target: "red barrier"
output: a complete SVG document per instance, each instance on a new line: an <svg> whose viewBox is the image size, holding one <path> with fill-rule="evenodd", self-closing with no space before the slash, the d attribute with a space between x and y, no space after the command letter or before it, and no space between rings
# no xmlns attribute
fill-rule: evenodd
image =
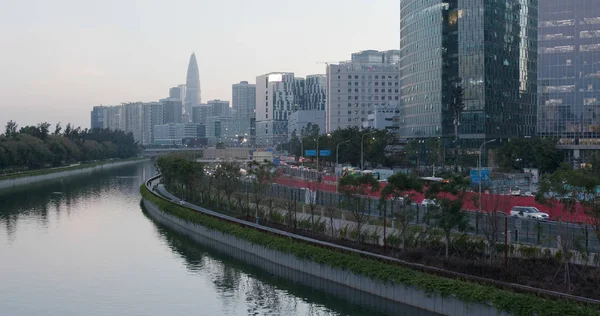
<svg viewBox="0 0 600 316"><path fill-rule="evenodd" d="M492 204L492 199L502 199L498 206L498 210L508 214L514 206L531 206L535 207L541 211L549 214L552 220L563 214L559 207L552 209L548 206L537 203L533 197L514 196L506 195L501 196L482 194L483 206L487 203ZM332 192L336 191L336 184L321 183L309 181L304 181L300 179L289 177L280 177L275 180L277 184L294 187L306 188L312 190L316 190ZM579 202L576 206L576 212L572 215L568 214L562 217L564 221L571 221L581 223L588 222L588 217L584 212ZM478 210L472 198L478 194L470 191L465 198L464 208L472 211ZM422 193L413 192L412 197L413 201L419 204L423 201L424 197ZM379 197L379 192L369 195L372 197ZM332 176L326 176L327 181L330 181L329 177L336 178ZM381 189L387 184L382 182Z"/></svg>

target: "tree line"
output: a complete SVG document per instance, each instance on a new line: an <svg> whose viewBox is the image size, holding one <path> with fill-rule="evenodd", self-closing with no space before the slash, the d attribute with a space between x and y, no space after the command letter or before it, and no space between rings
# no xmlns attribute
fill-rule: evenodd
<svg viewBox="0 0 600 316"><path fill-rule="evenodd" d="M139 152L139 146L133 137L132 133L128 133L118 130L113 131L106 129L92 129L75 127L69 123L63 128L60 123L55 125L52 132L50 123L45 122L34 125L19 127L17 123L11 120L6 124L4 133L0 135L0 169L3 173L28 169L37 169L49 167L58 167L78 162L82 162L115 158L123 159L136 156Z"/></svg>
<svg viewBox="0 0 600 316"><path fill-rule="evenodd" d="M289 142L278 147L279 150L286 150L292 155L297 157L304 156L302 150L317 150L317 138L318 140L318 150L329 150L332 155L319 157L320 162L336 163L336 151L339 147L339 163L357 166L361 165L361 142L364 155L365 164L374 169L379 166L392 167L399 164L400 160L390 152L386 152L388 146L397 143L396 136L391 132L386 130L360 129L357 127L349 127L337 130L329 134L322 134L317 124L309 124L300 131L293 131Z"/></svg>

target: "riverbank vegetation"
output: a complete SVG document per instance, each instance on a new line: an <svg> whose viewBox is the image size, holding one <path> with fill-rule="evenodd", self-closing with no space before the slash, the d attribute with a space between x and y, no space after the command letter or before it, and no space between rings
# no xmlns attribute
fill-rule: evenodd
<svg viewBox="0 0 600 316"><path fill-rule="evenodd" d="M366 276L384 283L395 283L422 290L428 293L444 296L453 296L465 302L474 302L482 304L490 304L496 308L517 315L587 315L597 315L598 311L595 307L564 300L556 301L530 295L511 292L480 284L442 277L428 274L388 262L384 262L362 257L357 254L319 247L295 240L261 232L254 229L244 227L196 212L161 199L152 194L143 184L140 190L143 198L157 206L163 211L184 219L221 232L245 239L255 244L286 253L290 253L300 258L336 268L349 271L355 274Z"/></svg>
<svg viewBox="0 0 600 316"><path fill-rule="evenodd" d="M286 188L275 191L271 184L276 174L272 165L267 163L242 166L249 171L246 175L241 175L228 163L221 163L216 169L175 156L166 156L159 159L158 166L163 176L163 181L170 192L183 197L188 201L239 218L318 239L358 249L460 273L596 299L600 298L600 257L596 254L588 253L576 238L564 236L562 241L572 240L571 247L563 247L557 251L533 245L529 246L508 244L504 240L505 216L494 211L491 216L481 216L477 228L471 227L465 211L461 209L468 183L458 175L449 178L450 182L431 185L424 192L428 198L437 200L420 219L412 206L411 193L423 188L418 178L402 174L394 175L382 190L379 207L385 221L368 216L368 205L361 197L378 189L378 183L367 176L345 177L340 182L341 199L337 205L320 203L323 196L318 192L307 196L307 192L296 188ZM502 203L500 196L493 201L488 198L476 202L493 211ZM572 262L577 252L578 264L571 264L565 280L564 262ZM309 216L299 215L303 207L310 210ZM483 231L483 236L478 237L471 234L476 229ZM337 223L342 217L341 212L347 213L344 224ZM391 226L397 227L392 235L385 231Z"/></svg>
<svg viewBox="0 0 600 316"><path fill-rule="evenodd" d="M83 129L67 124L64 130L59 122L51 132L51 125L45 122L34 126L26 126L19 128L16 122L10 121L6 125L4 133L0 135L0 174L15 173L30 170L68 166L73 164L112 159L125 159L137 156L140 150L139 146L135 141L132 134L121 131L113 131L106 129Z"/></svg>

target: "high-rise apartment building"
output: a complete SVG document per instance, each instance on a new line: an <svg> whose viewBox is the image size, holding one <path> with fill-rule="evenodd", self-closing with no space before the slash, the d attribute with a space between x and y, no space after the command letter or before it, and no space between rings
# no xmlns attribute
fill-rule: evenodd
<svg viewBox="0 0 600 316"><path fill-rule="evenodd" d="M181 89L178 87L173 87L169 89L169 98L178 99L181 97Z"/></svg>
<svg viewBox="0 0 600 316"><path fill-rule="evenodd" d="M252 144L254 143L254 139L256 135L256 116L255 112L256 106L256 87L254 84L250 84L246 80L232 86L232 101L233 119L238 120L232 124L238 124L241 134L247 136L246 141Z"/></svg>
<svg viewBox="0 0 600 316"><path fill-rule="evenodd" d="M244 81L232 85L232 109L235 110L235 116L242 118L248 118L255 117L256 99L256 86L253 84L249 84L248 81Z"/></svg>
<svg viewBox="0 0 600 316"><path fill-rule="evenodd" d="M91 129L103 129L108 128L107 115L108 110L107 107L103 106L94 106L91 112Z"/></svg>
<svg viewBox="0 0 600 316"><path fill-rule="evenodd" d="M168 99L161 99L160 102L163 106L163 123L182 123L182 116L183 112L182 105L182 101L179 99L166 98Z"/></svg>
<svg viewBox="0 0 600 316"><path fill-rule="evenodd" d="M293 73L281 72L279 73L271 73L259 76L256 79L256 144L263 146L276 146L287 141L288 129L288 116L296 109L300 108L301 99L302 95L298 93L299 87Z"/></svg>
<svg viewBox="0 0 600 316"><path fill-rule="evenodd" d="M201 105L194 106L192 109L192 121L193 123L206 124L206 119L211 115L212 111L212 107L206 104L199 104Z"/></svg>
<svg viewBox="0 0 600 316"><path fill-rule="evenodd" d="M401 115L400 138L444 137L450 141L454 135L454 115L449 107L453 99L453 82L459 82L464 90L464 100L465 108L459 120L459 133L463 146L477 147L486 139L496 138L502 139L535 135L537 109L536 105L537 81L537 0L469 1L441 1L404 0L400 4L400 49Z"/></svg>
<svg viewBox="0 0 600 316"><path fill-rule="evenodd" d="M226 117L231 117L231 109L229 105L229 101L213 100L207 102L207 104L210 108L210 112L211 111L209 116Z"/></svg>
<svg viewBox="0 0 600 316"><path fill-rule="evenodd" d="M315 75L308 75L305 80L304 87L304 106L299 110L318 111L325 111L326 103L327 97L326 99L327 76L323 74L317 74Z"/></svg>
<svg viewBox="0 0 600 316"><path fill-rule="evenodd" d="M539 3L539 48L538 74L539 84L538 133L542 136L550 136L560 138L559 144L567 149L575 149L574 158L586 155L577 149L600 149L600 3L595 0L544 0Z"/></svg>
<svg viewBox="0 0 600 316"><path fill-rule="evenodd" d="M381 52L373 50L369 50L352 54L352 61L338 63L327 65L326 108L326 132L332 132L340 128L355 127L362 127L375 107L384 106L398 106L400 102L400 91L399 68L397 64L399 57L399 52L395 50Z"/></svg>
<svg viewBox="0 0 600 316"><path fill-rule="evenodd" d="M97 128L114 130L118 130L122 126L121 121L122 110L122 106L95 106L92 111L91 124L91 128Z"/></svg>
<svg viewBox="0 0 600 316"><path fill-rule="evenodd" d="M132 133L135 141L142 144L143 140L144 117L143 112L143 102L135 102L133 103L126 103L120 106L120 122L119 129L127 133Z"/></svg>

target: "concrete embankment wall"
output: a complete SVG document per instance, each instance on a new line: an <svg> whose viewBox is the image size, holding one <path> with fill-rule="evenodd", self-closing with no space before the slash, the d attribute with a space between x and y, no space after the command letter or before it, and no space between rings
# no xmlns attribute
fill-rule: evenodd
<svg viewBox="0 0 600 316"><path fill-rule="evenodd" d="M178 232L188 236L200 243L224 252L233 257L285 278L290 278L315 288L327 291L333 290L337 293L345 293L346 298L356 301L364 300L358 304L369 306L376 306L390 314L413 315L434 315L438 314L455 316L472 315L511 315L500 311L493 307L481 304L463 302L453 297L443 297L398 284L390 284L377 281L370 278L310 261L300 259L293 255L277 251L251 243L245 240L183 220L177 217L162 211L149 201L144 200L144 206L152 218ZM302 279L302 275L310 276Z"/></svg>
<svg viewBox="0 0 600 316"><path fill-rule="evenodd" d="M19 186L43 182L46 181L54 180L65 177L86 174L109 169L138 163L145 160L130 160L132 161L127 161L108 163L87 168L76 169L50 173L41 175L29 176L13 179L0 180L0 189L4 189L13 188Z"/></svg>

